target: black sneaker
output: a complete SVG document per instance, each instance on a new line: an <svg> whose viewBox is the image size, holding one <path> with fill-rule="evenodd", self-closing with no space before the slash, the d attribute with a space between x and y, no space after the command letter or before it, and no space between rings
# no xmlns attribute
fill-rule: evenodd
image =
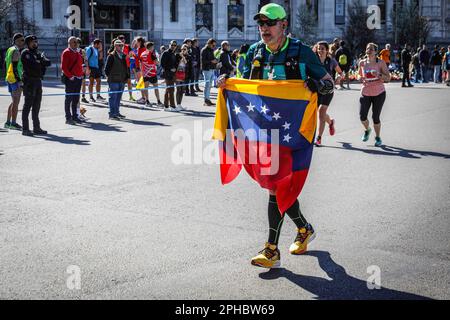
<svg viewBox="0 0 450 320"><path fill-rule="evenodd" d="M71 125L75 125L75 122L71 119L66 119L66 122L64 123Z"/></svg>
<svg viewBox="0 0 450 320"><path fill-rule="evenodd" d="M82 97L81 102L84 103L89 104L89 101L84 97Z"/></svg>
<svg viewBox="0 0 450 320"><path fill-rule="evenodd" d="M106 99L99 95L97 95L97 100L102 101L106 101Z"/></svg>
<svg viewBox="0 0 450 320"><path fill-rule="evenodd" d="M194 89L198 92L204 92L198 87L197 87Z"/></svg>
<svg viewBox="0 0 450 320"><path fill-rule="evenodd" d="M117 117L121 119L125 119L127 117L119 113L117 116Z"/></svg>
<svg viewBox="0 0 450 320"><path fill-rule="evenodd" d="M190 95L191 96L197 97L198 96L195 92L191 92Z"/></svg>
<svg viewBox="0 0 450 320"><path fill-rule="evenodd" d="M81 119L76 118L72 119L73 122L77 124L79 124L84 123L80 120Z"/></svg>
<svg viewBox="0 0 450 320"><path fill-rule="evenodd" d="M214 104L209 100L205 100L204 105L205 106L214 106Z"/></svg>
<svg viewBox="0 0 450 320"><path fill-rule="evenodd" d="M22 126L16 123L11 123L10 126L11 129L20 130L22 130Z"/></svg>
<svg viewBox="0 0 450 320"><path fill-rule="evenodd" d="M22 133L22 135L26 136L30 136L30 137L34 136L32 132L29 130L23 130Z"/></svg>
<svg viewBox="0 0 450 320"><path fill-rule="evenodd" d="M91 102L95 103L96 101L91 95L90 100Z"/></svg>
<svg viewBox="0 0 450 320"><path fill-rule="evenodd" d="M44 135L48 133L46 130L42 130L41 128L38 128L33 130L33 134L38 135Z"/></svg>
<svg viewBox="0 0 450 320"><path fill-rule="evenodd" d="M109 120L119 120L121 119L117 116L109 116Z"/></svg>

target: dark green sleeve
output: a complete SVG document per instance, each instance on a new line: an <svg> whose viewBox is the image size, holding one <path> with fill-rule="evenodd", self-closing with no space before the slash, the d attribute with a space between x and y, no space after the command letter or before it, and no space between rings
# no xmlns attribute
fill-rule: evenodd
<svg viewBox="0 0 450 320"><path fill-rule="evenodd" d="M308 76L316 80L321 80L326 74L327 76L327 72L325 68L320 62L317 56L312 50L312 49L306 46L302 45L300 56L300 58L301 62L305 63L307 76Z"/></svg>

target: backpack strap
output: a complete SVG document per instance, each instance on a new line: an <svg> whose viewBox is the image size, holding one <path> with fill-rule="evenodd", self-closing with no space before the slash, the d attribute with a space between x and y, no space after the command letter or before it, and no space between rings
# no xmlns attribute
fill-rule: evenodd
<svg viewBox="0 0 450 320"><path fill-rule="evenodd" d="M307 80L306 71L306 67L305 63L300 63L300 51L302 43L298 40L290 39L289 45L288 45L286 57L285 68L286 79L291 80Z"/></svg>
<svg viewBox="0 0 450 320"><path fill-rule="evenodd" d="M261 40L257 45L255 49L253 57L252 62L250 77L252 79L263 79L264 72L263 71L265 61L265 57L264 53L265 49L265 45ZM259 62L259 67L258 64L254 64L257 59Z"/></svg>

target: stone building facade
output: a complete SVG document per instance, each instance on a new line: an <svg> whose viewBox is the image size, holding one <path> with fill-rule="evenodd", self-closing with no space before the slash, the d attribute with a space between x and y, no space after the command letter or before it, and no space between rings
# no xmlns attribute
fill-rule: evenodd
<svg viewBox="0 0 450 320"><path fill-rule="evenodd" d="M226 39L235 45L245 42L254 42L259 38L256 26L252 18L261 6L269 2L279 3L287 9L292 30L296 24L297 12L300 5L305 4L317 13L318 38L328 40L341 36L347 19L347 5L354 0L190 0L95 0L94 13L95 34L107 43L118 34L125 34L129 40L139 34L153 40L158 44L165 43L173 39L180 40L189 37L198 37L203 41L209 38L215 38L220 41ZM23 0L23 7L12 11L12 16L15 12L22 12L30 21L34 21L40 30L40 37L48 39L62 38L69 33L64 27L68 18L67 9L69 5L78 5L81 10L80 29L75 31L87 44L89 37L91 24L90 11L91 13L90 0ZM394 34L390 13L395 5L408 1L418 1L423 15L427 16L432 24L432 31L429 39L431 43L439 43L444 44L450 42L450 0L360 0L363 5L379 5L382 12L382 28L377 32L380 42L394 41ZM9 25L2 24L0 32L3 42L18 28L13 16L9 20Z"/></svg>

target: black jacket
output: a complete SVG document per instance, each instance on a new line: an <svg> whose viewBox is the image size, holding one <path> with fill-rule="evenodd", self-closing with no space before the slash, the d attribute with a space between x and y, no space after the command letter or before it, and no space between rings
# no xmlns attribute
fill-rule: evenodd
<svg viewBox="0 0 450 320"><path fill-rule="evenodd" d="M234 68L233 69L233 65L231 61L231 56L230 52L222 49L220 55L220 61L222 64L221 69L220 67L220 72L221 76L223 74L230 76Z"/></svg>
<svg viewBox="0 0 450 320"><path fill-rule="evenodd" d="M404 67L408 67L411 62L412 59L411 54L408 49L403 49L401 53L401 65Z"/></svg>
<svg viewBox="0 0 450 320"><path fill-rule="evenodd" d="M114 53L109 54L106 61L105 72L107 79L108 83L123 83L127 82L130 77L130 70L127 66L126 59L126 55L119 56L117 52L112 52Z"/></svg>
<svg viewBox="0 0 450 320"><path fill-rule="evenodd" d="M192 47L192 60L194 67L195 65L199 67L201 62L200 53L200 48L198 47Z"/></svg>
<svg viewBox="0 0 450 320"><path fill-rule="evenodd" d="M168 49L169 50L164 51L161 57L161 65L163 69L163 78L168 79L170 79L174 77L175 73L176 72L171 70L174 69L176 70L177 66L177 60L176 56L172 50Z"/></svg>
<svg viewBox="0 0 450 320"><path fill-rule="evenodd" d="M206 71L210 70L215 69L216 65L216 64L212 62L215 58L214 54L214 50L210 48L207 46L205 46L201 51L201 69Z"/></svg>
<svg viewBox="0 0 450 320"><path fill-rule="evenodd" d="M47 67L50 66L50 61L43 56L39 51L27 48L22 51L21 55L21 59L23 67L23 81L25 82L28 80L36 80L43 79Z"/></svg>
<svg viewBox="0 0 450 320"><path fill-rule="evenodd" d="M346 47L345 46L340 48L336 51L336 55L335 58L338 63L339 63L339 57L344 54L347 56L347 64L345 65L338 64L341 66L339 67L346 67L351 66L353 61L352 56L350 50Z"/></svg>
<svg viewBox="0 0 450 320"><path fill-rule="evenodd" d="M431 65L435 66L436 65L441 65L442 63L442 57L439 51L440 50L434 50L430 59L430 61Z"/></svg>

